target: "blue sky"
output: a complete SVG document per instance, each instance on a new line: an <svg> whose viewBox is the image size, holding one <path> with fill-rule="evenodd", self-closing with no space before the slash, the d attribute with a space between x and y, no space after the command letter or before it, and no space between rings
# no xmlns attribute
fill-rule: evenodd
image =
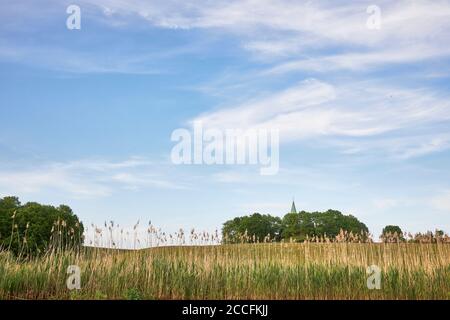
<svg viewBox="0 0 450 320"><path fill-rule="evenodd" d="M281 216L287 212L294 196L298 209L311 210L337 209L358 216L377 237L384 225L396 224L411 232L439 229L450 230L450 46L450 1L352 1L346 2L324 1L306 2L282 0L202 1L121 1L117 0L77 1L6 1L0 3L0 196L18 195L21 200L70 205L85 222L101 224L107 219L132 226L139 218L171 231L180 228L214 229L230 218L254 212L268 213ZM170 160L172 130L187 127L196 119L213 127L251 128L263 125L280 128L280 172L273 176L261 176L257 167L249 165L174 165ZM76 3L81 9L81 30L68 30L66 7ZM381 30L367 28L367 7L374 4L381 9Z"/></svg>

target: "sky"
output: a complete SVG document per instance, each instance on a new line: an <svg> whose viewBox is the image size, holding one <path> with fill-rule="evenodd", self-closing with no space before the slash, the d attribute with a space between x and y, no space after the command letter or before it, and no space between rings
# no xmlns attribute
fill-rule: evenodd
<svg viewBox="0 0 450 320"><path fill-rule="evenodd" d="M22 202L33 201L55 205L66 204L87 224L109 221L132 226L137 220L146 221L170 231L180 228L215 229L228 219L257 212L281 216L288 212L294 197L298 210L315 211L334 209L357 216L377 238L385 225L399 225L405 231L450 230L450 1L330 1L250 0L231 1L45 0L39 1L1 0L0 8L0 196L17 195ZM190 128L198 120L213 128L278 128L280 133L279 170L275 175L262 175L256 165L178 165L171 162L172 132L179 128ZM73 4L80 8L81 29L68 29L66 8ZM378 28L369 23L374 16L373 5L378 9Z"/></svg>

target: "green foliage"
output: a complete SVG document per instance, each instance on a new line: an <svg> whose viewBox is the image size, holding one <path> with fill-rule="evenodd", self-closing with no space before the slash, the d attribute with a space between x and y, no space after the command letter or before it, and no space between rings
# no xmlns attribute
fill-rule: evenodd
<svg viewBox="0 0 450 320"><path fill-rule="evenodd" d="M108 298L107 294L106 294L101 291L97 290L94 295L94 299L97 300L104 300L108 299Z"/></svg>
<svg viewBox="0 0 450 320"><path fill-rule="evenodd" d="M403 235L403 233L400 227L395 225L388 225L383 228L381 237L380 238L385 242L389 242L406 241Z"/></svg>
<svg viewBox="0 0 450 320"><path fill-rule="evenodd" d="M306 237L322 236L326 236L330 238L334 238L339 234L341 229L354 234L368 233L368 229L366 225L358 220L357 218L351 215L344 215L339 211L330 209L325 212L311 212L302 211L296 214L292 213L289 213L284 216L282 223L282 238L287 239L292 238L296 240L302 241L306 239Z"/></svg>
<svg viewBox="0 0 450 320"><path fill-rule="evenodd" d="M281 220L280 218L267 215L262 215L258 213L255 213L249 216L238 217L224 223L222 231L227 243L241 242L241 236L248 235L246 242L255 242L257 241L262 242L267 236L271 239L279 239L281 231Z"/></svg>
<svg viewBox="0 0 450 320"><path fill-rule="evenodd" d="M9 250L17 255L26 256L35 254L46 251L51 245L57 245L61 248L72 246L76 246L82 243L83 225L79 222L78 217L74 215L70 207L63 205L56 207L30 202L22 205L17 197L5 197L0 200L0 248Z"/></svg>
<svg viewBox="0 0 450 320"><path fill-rule="evenodd" d="M368 230L367 226L352 215L344 215L340 212L336 210L329 210L325 212L311 212L302 211L298 213L288 213L282 219L268 215L261 215L257 213L250 216L238 217L224 223L222 231L224 237L229 243L242 242L242 240L249 240L247 242L253 242L253 235L261 242L269 233L272 240L278 241L282 239L293 239L297 241L304 241L307 237L322 236L333 238L339 234L341 229L354 234L367 234ZM248 237L247 239L242 239L242 235L246 233Z"/></svg>
<svg viewBox="0 0 450 320"><path fill-rule="evenodd" d="M140 293L138 289L134 288L130 288L126 290L124 298L127 300L142 300L141 294Z"/></svg>
<svg viewBox="0 0 450 320"><path fill-rule="evenodd" d="M445 232L442 230L436 230L435 233L435 237L441 237L441 238L445 236Z"/></svg>
<svg viewBox="0 0 450 320"><path fill-rule="evenodd" d="M392 225L388 225L384 227L382 231L382 234L385 235L389 233L393 234L395 233L400 234L404 234L399 226Z"/></svg>

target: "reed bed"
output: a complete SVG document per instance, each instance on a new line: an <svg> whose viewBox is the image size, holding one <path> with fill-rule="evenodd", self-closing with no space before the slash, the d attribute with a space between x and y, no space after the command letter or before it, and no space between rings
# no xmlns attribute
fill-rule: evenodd
<svg viewBox="0 0 450 320"><path fill-rule="evenodd" d="M450 243L359 243L335 242L325 243L305 242L301 243L265 243L189 246L164 246L141 250L126 250L83 247L77 250L53 251L42 256L21 260L6 251L0 252L0 299L450 299ZM377 264L381 269L381 290L368 290L366 282L367 278L366 267ZM81 290L69 290L66 285L68 265L78 265L81 270Z"/></svg>

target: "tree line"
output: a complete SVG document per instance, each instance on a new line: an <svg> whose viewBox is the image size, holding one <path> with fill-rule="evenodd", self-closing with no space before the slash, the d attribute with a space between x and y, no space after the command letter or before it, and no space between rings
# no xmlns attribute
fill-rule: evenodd
<svg viewBox="0 0 450 320"><path fill-rule="evenodd" d="M18 198L13 196L0 198L0 251L7 250L19 256L25 257L54 250L80 247L83 243L84 226L70 208L64 204L57 207L31 202L22 205ZM367 226L352 215L344 215L340 211L331 209L324 212L308 212L304 211L287 213L282 218L265 214L255 213L251 215L238 217L227 221L222 225L222 243L263 242L270 242L287 241L302 242L310 239L321 240L361 242L372 241ZM404 233L398 226L388 225L383 230L380 239L384 242L423 242L427 243L444 242L450 242L450 237L442 231L419 233L413 235Z"/></svg>
<svg viewBox="0 0 450 320"><path fill-rule="evenodd" d="M365 224L352 215L344 215L340 211L331 209L324 212L308 212L304 211L287 213L282 218L265 214L255 213L251 215L238 217L227 221L223 224L222 233L223 242L227 243L292 241L295 242L311 241L362 242L373 242L372 236ZM410 242L415 243L450 243L450 236L441 230L430 231L414 234L403 232L399 226L393 225L388 225L383 228L380 238L381 242L390 243Z"/></svg>
<svg viewBox="0 0 450 320"><path fill-rule="evenodd" d="M72 248L82 244L84 227L70 207L63 205L57 207L31 202L22 205L18 198L13 196L9 197L0 198L0 250L8 250L19 256L28 256L43 252L47 252L50 249L62 249L70 247Z"/></svg>
<svg viewBox="0 0 450 320"><path fill-rule="evenodd" d="M282 218L265 214L255 213L248 216L237 217L231 220L226 221L223 225L222 234L224 240L229 243L236 243L242 241L242 238L245 234L247 242L256 242L289 240L300 242L312 237L322 237L335 238L342 230L365 237L369 231L366 225L351 215L344 215L339 211L330 209L324 212L311 212L301 211L297 213L288 213Z"/></svg>

